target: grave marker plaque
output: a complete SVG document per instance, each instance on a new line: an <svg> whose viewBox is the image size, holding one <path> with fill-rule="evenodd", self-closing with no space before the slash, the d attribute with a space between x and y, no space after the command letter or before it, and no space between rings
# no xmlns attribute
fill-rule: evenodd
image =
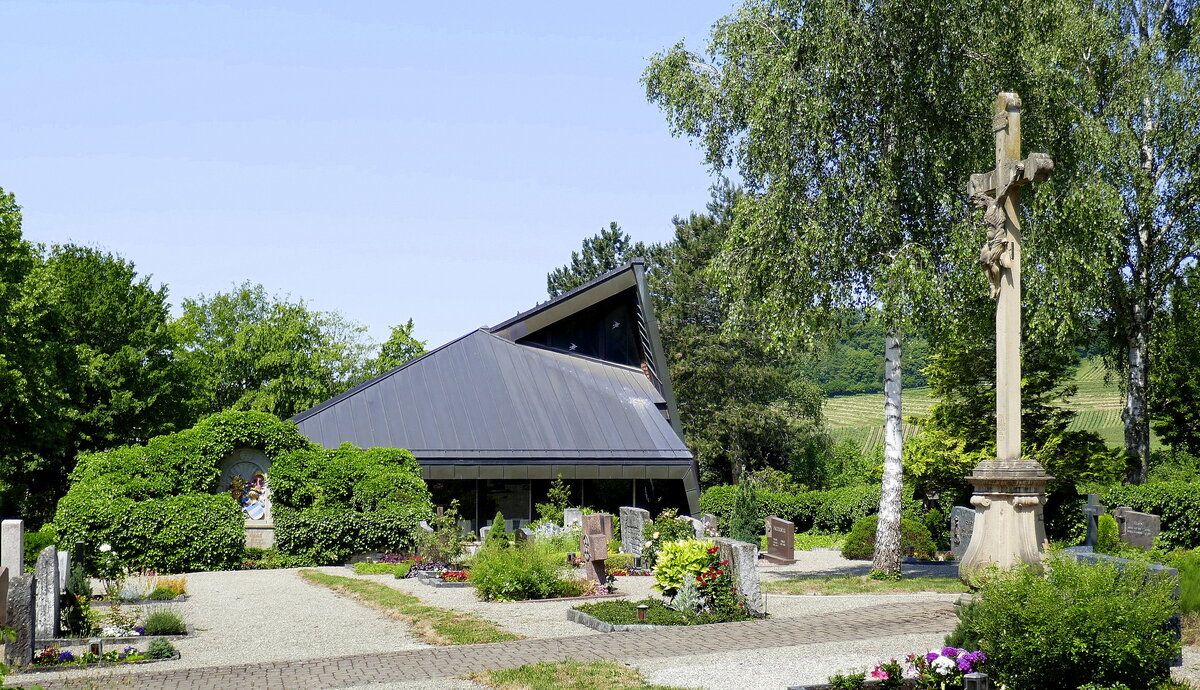
<svg viewBox="0 0 1200 690"><path fill-rule="evenodd" d="M975 509L961 506L956 506L952 509L950 531L950 552L961 557L970 544L973 533L976 514Z"/></svg>
<svg viewBox="0 0 1200 690"><path fill-rule="evenodd" d="M634 507L621 507L619 512L621 531L621 546L622 552L640 558L642 554L645 528L650 518L650 513L646 510Z"/></svg>
<svg viewBox="0 0 1200 690"><path fill-rule="evenodd" d="M1128 544L1147 550L1153 547L1153 540L1161 530L1161 516L1134 511L1131 507L1123 506L1116 509L1113 513L1118 525L1120 538Z"/></svg>
<svg viewBox="0 0 1200 690"><path fill-rule="evenodd" d="M791 564L795 562L794 553L794 523L770 515L765 522L768 549L765 558L772 563L781 564Z"/></svg>
<svg viewBox="0 0 1200 690"><path fill-rule="evenodd" d="M1093 547L1096 545L1098 525L1098 517L1106 512L1106 507L1100 504L1098 498L1098 494L1088 494L1088 500L1087 504L1083 506L1082 511L1087 518L1085 546Z"/></svg>

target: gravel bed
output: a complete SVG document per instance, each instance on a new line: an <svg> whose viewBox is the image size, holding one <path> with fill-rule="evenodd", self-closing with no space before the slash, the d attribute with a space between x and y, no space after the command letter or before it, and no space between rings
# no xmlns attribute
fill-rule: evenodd
<svg viewBox="0 0 1200 690"><path fill-rule="evenodd" d="M173 605L196 631L194 636L174 642L182 657L179 661L120 669L122 673L263 662L322 658L356 654L406 650L429 646L411 637L407 624L396 621L323 587L307 583L296 574L296 569L193 573L188 575L189 601ZM36 675L39 682L82 676L86 669ZM342 568L324 568L334 574L346 574ZM8 682L21 682L23 675L13 674Z"/></svg>

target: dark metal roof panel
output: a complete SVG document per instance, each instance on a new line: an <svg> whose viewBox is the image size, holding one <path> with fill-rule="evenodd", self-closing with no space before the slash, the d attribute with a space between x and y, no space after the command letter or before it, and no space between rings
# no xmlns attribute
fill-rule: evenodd
<svg viewBox="0 0 1200 690"><path fill-rule="evenodd" d="M679 459L692 456L657 407L665 402L653 384L637 369L565 353L518 344L479 330L294 418L303 434L329 448L347 441L363 447L386 446L409 448L419 459L580 458Z"/></svg>

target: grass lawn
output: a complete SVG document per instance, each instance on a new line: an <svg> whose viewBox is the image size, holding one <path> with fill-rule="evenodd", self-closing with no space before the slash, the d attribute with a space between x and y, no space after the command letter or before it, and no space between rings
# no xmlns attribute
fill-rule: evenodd
<svg viewBox="0 0 1200 690"><path fill-rule="evenodd" d="M522 636L504 631L494 623L457 611L426 605L413 595L376 582L349 577L336 576L313 570L299 570L299 576L312 583L322 585L358 600L366 605L380 610L395 618L409 623L415 632L422 640L435 645L456 645L498 642L520 639Z"/></svg>
<svg viewBox="0 0 1200 690"><path fill-rule="evenodd" d="M637 670L625 667L613 662L585 662L568 661L556 663L539 663L513 668L473 674L466 678L486 687L504 690L682 690L671 686L647 684Z"/></svg>
<svg viewBox="0 0 1200 690"><path fill-rule="evenodd" d="M635 625L639 624L662 625L693 625L723 622L730 622L734 620L754 620L754 616L730 617L720 617L709 614L702 614L690 617L666 606L658 599L646 599L641 601L615 600L582 605L574 608L602 621L616 625ZM645 604L649 607L644 621L638 619L637 604Z"/></svg>
<svg viewBox="0 0 1200 690"><path fill-rule="evenodd" d="M927 592L950 593L963 593L969 590L958 578L940 577L907 578L897 581L874 580L867 576L841 575L829 576L790 578L785 580L762 582L762 589L766 592L776 594L822 594L827 595L850 594L878 594Z"/></svg>

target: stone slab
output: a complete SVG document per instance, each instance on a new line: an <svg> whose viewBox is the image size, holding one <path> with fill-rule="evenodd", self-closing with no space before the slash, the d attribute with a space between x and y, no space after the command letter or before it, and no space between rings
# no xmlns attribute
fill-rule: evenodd
<svg viewBox="0 0 1200 690"><path fill-rule="evenodd" d="M24 524L22 519L5 519L0 524L0 567L7 567L13 577L24 572L23 562L24 554Z"/></svg>
<svg viewBox="0 0 1200 690"><path fill-rule="evenodd" d="M584 533L596 533L602 531L605 535L606 539L611 541L613 537L613 526L612 515L607 513L593 513L588 515L583 516L582 527Z"/></svg>
<svg viewBox="0 0 1200 690"><path fill-rule="evenodd" d="M565 528L582 527L583 515L582 510L575 508L568 508L564 510L564 520L563 524Z"/></svg>
<svg viewBox="0 0 1200 690"><path fill-rule="evenodd" d="M976 512L974 508L959 506L954 506L951 512L950 523L950 552L958 556L963 555L969 546L973 533Z"/></svg>
<svg viewBox="0 0 1200 690"><path fill-rule="evenodd" d="M746 601L746 607L756 614L765 613L765 599L762 592L757 564L759 550L757 545L727 538L718 537L713 540L718 545L720 561L729 561L735 585Z"/></svg>
<svg viewBox="0 0 1200 690"><path fill-rule="evenodd" d="M637 557L642 555L644 539L644 533L650 521L650 512L644 509L633 507L621 507L619 511L620 521L621 547L622 552Z"/></svg>
<svg viewBox="0 0 1200 690"><path fill-rule="evenodd" d="M7 606L9 582L9 572L7 567L0 567L0 627L5 626L7 618Z"/></svg>
<svg viewBox="0 0 1200 690"><path fill-rule="evenodd" d="M59 590L60 594L65 593L70 571L71 562L70 553L66 551L61 550L57 551L58 567L58 576Z"/></svg>
<svg viewBox="0 0 1200 690"><path fill-rule="evenodd" d="M795 529L793 523L772 515L765 519L765 526L768 549L764 557L770 562L778 564L795 564L794 544Z"/></svg>
<svg viewBox="0 0 1200 690"><path fill-rule="evenodd" d="M58 634L60 596L59 592L58 553L54 546L46 546L38 556L36 568L36 611L35 634L38 639L57 638Z"/></svg>
<svg viewBox="0 0 1200 690"><path fill-rule="evenodd" d="M16 638L4 645L4 655L5 663L11 666L23 666L32 664L35 641L34 621L35 617L35 600L36 578L34 574L23 574L10 579L8 595L6 602L7 616L7 626L13 629Z"/></svg>
<svg viewBox="0 0 1200 690"><path fill-rule="evenodd" d="M1135 546L1147 550L1152 549L1154 538L1161 532L1161 517L1157 515L1139 512L1127 506L1122 506L1113 511L1113 515L1117 522L1121 539L1131 546Z"/></svg>

